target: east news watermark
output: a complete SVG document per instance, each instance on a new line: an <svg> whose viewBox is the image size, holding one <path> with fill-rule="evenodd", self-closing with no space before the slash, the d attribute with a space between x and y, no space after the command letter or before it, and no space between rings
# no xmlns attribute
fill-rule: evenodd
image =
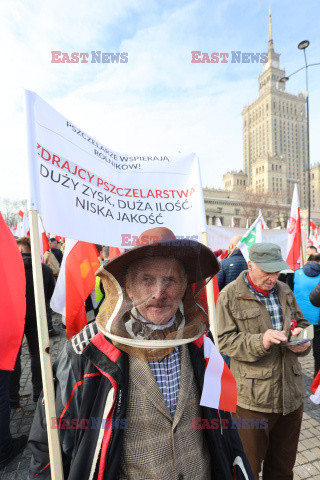
<svg viewBox="0 0 320 480"><path fill-rule="evenodd" d="M128 63L128 52L117 52L119 53L109 52L96 51L86 52L70 52L72 53L57 51L51 51L51 63L99 63Z"/></svg>
<svg viewBox="0 0 320 480"><path fill-rule="evenodd" d="M248 52L237 51L225 52L212 52L212 53L197 51L191 51L191 63L266 63L268 60L267 53L265 52L260 53Z"/></svg>
<svg viewBox="0 0 320 480"><path fill-rule="evenodd" d="M129 425L128 419L124 418L120 419L111 419L98 417L82 418L67 418L51 417L51 429L68 430L95 430L97 429L112 430L118 429L123 430L128 429ZM199 417L191 417L191 429L200 429L205 430L212 429L216 430L219 429L223 430L230 429L260 429L264 430L268 429L268 419L266 418L256 419L248 418L231 418L233 419L219 418L206 419Z"/></svg>

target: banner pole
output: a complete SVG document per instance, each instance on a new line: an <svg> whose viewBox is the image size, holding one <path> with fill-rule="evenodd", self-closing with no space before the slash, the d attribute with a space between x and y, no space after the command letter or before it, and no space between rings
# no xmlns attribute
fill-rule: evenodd
<svg viewBox="0 0 320 480"><path fill-rule="evenodd" d="M45 409L49 450L50 460L51 476L52 480L63 480L63 473L62 460L59 436L59 430L56 428L51 428L52 423L51 419L56 419L56 413L54 387L50 349L45 302L41 260L38 221L38 214L37 210L29 210L30 237L31 243L32 265L37 324L42 377L45 403Z"/></svg>
<svg viewBox="0 0 320 480"><path fill-rule="evenodd" d="M207 299L208 307L208 312L210 329L212 333L215 345L218 350L219 350L218 340L217 327L216 319L215 300L214 296L213 283L211 279L206 286ZM202 232L202 243L207 246L208 246L208 241L207 232Z"/></svg>

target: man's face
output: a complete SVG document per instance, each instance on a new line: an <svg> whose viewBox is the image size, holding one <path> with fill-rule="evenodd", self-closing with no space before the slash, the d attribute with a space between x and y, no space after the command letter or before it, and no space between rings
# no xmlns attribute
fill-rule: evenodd
<svg viewBox="0 0 320 480"><path fill-rule="evenodd" d="M315 254L317 253L317 249L313 246L308 246L307 249L307 253L308 255Z"/></svg>
<svg viewBox="0 0 320 480"><path fill-rule="evenodd" d="M256 265L249 261L248 266L250 277L253 283L261 289L266 291L270 291L276 283L280 274L280 271L271 273L266 272Z"/></svg>
<svg viewBox="0 0 320 480"><path fill-rule="evenodd" d="M179 261L166 257L154 257L134 262L129 268L126 281L126 290L129 297L133 300L134 304L142 316L149 322L156 324L165 324L173 317L185 292L187 284L187 276L182 265Z"/></svg>
<svg viewBox="0 0 320 480"><path fill-rule="evenodd" d="M49 241L49 247L52 248L57 248L57 240L51 240L53 241Z"/></svg>

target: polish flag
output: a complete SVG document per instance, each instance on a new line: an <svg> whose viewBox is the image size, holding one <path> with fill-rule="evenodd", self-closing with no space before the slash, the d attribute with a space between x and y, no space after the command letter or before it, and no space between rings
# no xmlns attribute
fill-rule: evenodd
<svg viewBox="0 0 320 480"><path fill-rule="evenodd" d="M219 288L217 278L215 275L212 279L213 292L215 305L216 305L218 298L219 292Z"/></svg>
<svg viewBox="0 0 320 480"><path fill-rule="evenodd" d="M98 251L94 245L86 242L66 239L65 250L55 290L51 300L51 308L65 317L66 321L67 338L69 339L87 325L87 319L85 307L85 301L95 286L95 282L96 278L95 273L100 266L98 258Z"/></svg>
<svg viewBox="0 0 320 480"><path fill-rule="evenodd" d="M310 228L313 230L317 230L317 226L312 220L311 218L310 221Z"/></svg>
<svg viewBox="0 0 320 480"><path fill-rule="evenodd" d="M43 256L45 252L49 249L49 245L48 238L46 234L45 230L43 226L42 220L39 215L38 218L38 224L40 239L40 251L42 260L43 262Z"/></svg>
<svg viewBox="0 0 320 480"><path fill-rule="evenodd" d="M313 394L309 397L312 402L319 405L320 403L320 370L319 370L314 379L310 387L311 390Z"/></svg>
<svg viewBox="0 0 320 480"><path fill-rule="evenodd" d="M291 270L294 271L300 268L302 264L302 255L301 234L301 230L300 207L298 193L297 184L295 184L291 208L290 218L290 222L288 230L287 256L286 261L289 265Z"/></svg>
<svg viewBox="0 0 320 480"><path fill-rule="evenodd" d="M17 236L21 237L26 236L30 236L30 230L28 214L23 210L20 209L18 213L22 220L17 224Z"/></svg>
<svg viewBox="0 0 320 480"><path fill-rule="evenodd" d="M310 243L317 248L319 247L319 237L317 233L317 230L316 230L312 232L314 233L310 233L310 235L308 239L308 243Z"/></svg>
<svg viewBox="0 0 320 480"><path fill-rule="evenodd" d="M237 390L236 381L221 355L210 338L204 336L204 355L206 362L206 368L200 405L212 408L228 411L234 413L236 412L237 398Z"/></svg>
<svg viewBox="0 0 320 480"><path fill-rule="evenodd" d="M0 297L0 370L4 370L13 371L17 355L21 344L24 331L26 308L26 279L23 259L16 242L9 228L0 213L0 276L1 280Z"/></svg>
<svg viewBox="0 0 320 480"><path fill-rule="evenodd" d="M15 227L14 228L14 236L18 237L19 238L25 236L23 232L24 232L23 225L23 221L19 221Z"/></svg>
<svg viewBox="0 0 320 480"><path fill-rule="evenodd" d="M64 242L65 240L65 238L61 236L57 235L55 237L58 243L59 242Z"/></svg>
<svg viewBox="0 0 320 480"><path fill-rule="evenodd" d="M259 214L261 223L262 229L268 229L268 227L263 217L261 210L259 210Z"/></svg>
<svg viewBox="0 0 320 480"><path fill-rule="evenodd" d="M120 249L116 247L109 247L109 260L110 260L118 256L126 250L124 249Z"/></svg>

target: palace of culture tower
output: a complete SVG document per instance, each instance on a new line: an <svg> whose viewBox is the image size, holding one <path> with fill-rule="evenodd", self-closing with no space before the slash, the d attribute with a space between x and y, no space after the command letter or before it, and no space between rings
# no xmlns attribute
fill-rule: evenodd
<svg viewBox="0 0 320 480"><path fill-rule="evenodd" d="M252 221L256 218L258 208L262 208L264 217L271 228L280 225L285 229L290 210L294 185L297 182L299 194L302 218L306 218L307 199L308 195L307 180L308 163L307 158L307 133L306 98L301 92L296 95L285 92L286 84L279 80L285 76L285 70L280 68L279 54L275 52L272 35L271 13L269 11L269 31L268 52L263 65L263 71L259 78L259 97L251 104L243 107L243 170L227 172L223 177L223 190L204 188L204 194L207 222L212 225L218 220L224 225L230 225L230 219L238 226L244 227L246 218ZM315 222L320 223L320 167L319 163L311 168L310 196L311 200L311 216ZM264 199L264 206L253 205L259 197Z"/></svg>
<svg viewBox="0 0 320 480"><path fill-rule="evenodd" d="M243 150L244 172L247 176L247 183L252 191L280 195L284 203L291 203L294 184L298 184L300 203L302 208L306 207L307 201L307 191L306 187L307 173L307 135L306 100L304 95L300 93L296 95L290 94L285 91L285 83L280 82L281 78L285 76L285 71L280 68L279 61L280 55L274 51L272 32L271 15L269 12L269 36L267 61L263 65L263 72L259 77L259 98L250 105L243 107Z"/></svg>

